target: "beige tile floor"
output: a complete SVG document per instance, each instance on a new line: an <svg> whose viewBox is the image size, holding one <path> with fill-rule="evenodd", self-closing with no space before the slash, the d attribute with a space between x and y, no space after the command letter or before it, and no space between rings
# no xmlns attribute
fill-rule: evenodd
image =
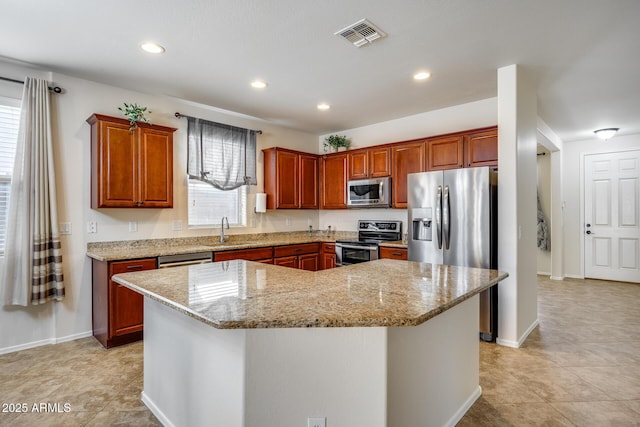
<svg viewBox="0 0 640 427"><path fill-rule="evenodd" d="M480 353L481 384L484 393L458 425L467 426L640 426L640 286L613 282L570 280L555 282L539 278L539 327L529 337L522 348L516 349L482 343ZM160 424L139 400L142 383L142 342L105 351L92 337L71 342L32 349L0 356L0 404L27 404L27 413L0 413L0 426L64 426L89 425L155 426ZM63 412L65 403L70 404L70 412L32 413L33 405L41 403L59 404Z"/></svg>

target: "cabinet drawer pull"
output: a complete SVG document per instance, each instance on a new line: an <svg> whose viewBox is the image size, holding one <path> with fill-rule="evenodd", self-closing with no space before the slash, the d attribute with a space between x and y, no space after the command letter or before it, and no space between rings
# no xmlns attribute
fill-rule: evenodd
<svg viewBox="0 0 640 427"><path fill-rule="evenodd" d="M127 266L127 269L130 270L142 269L144 267L141 265L133 265L131 266Z"/></svg>
<svg viewBox="0 0 640 427"><path fill-rule="evenodd" d="M402 253L398 252L392 252L392 255L397 256L402 256Z"/></svg>
<svg viewBox="0 0 640 427"><path fill-rule="evenodd" d="M295 252L299 252L303 249L300 248L297 248L296 247Z"/></svg>

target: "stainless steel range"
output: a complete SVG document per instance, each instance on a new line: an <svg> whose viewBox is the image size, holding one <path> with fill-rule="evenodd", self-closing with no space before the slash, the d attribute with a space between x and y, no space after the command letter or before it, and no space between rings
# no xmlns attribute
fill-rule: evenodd
<svg viewBox="0 0 640 427"><path fill-rule="evenodd" d="M348 240L337 240L335 245L336 249L336 266L342 266L374 260L379 258L379 252L378 243L386 241L394 241L402 239L402 221L388 221L366 220L360 220L358 223L358 239Z"/></svg>

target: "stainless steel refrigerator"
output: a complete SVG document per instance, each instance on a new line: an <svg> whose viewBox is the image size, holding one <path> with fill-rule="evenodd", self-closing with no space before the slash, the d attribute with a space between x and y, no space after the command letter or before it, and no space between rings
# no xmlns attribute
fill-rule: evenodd
<svg viewBox="0 0 640 427"><path fill-rule="evenodd" d="M487 167L481 167L408 174L408 260L440 264L497 269L497 171ZM495 341L497 334L497 285L480 294L480 338L486 341Z"/></svg>

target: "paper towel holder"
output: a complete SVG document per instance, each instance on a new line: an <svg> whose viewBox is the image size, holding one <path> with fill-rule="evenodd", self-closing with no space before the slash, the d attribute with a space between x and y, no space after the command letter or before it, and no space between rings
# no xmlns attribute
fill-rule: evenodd
<svg viewBox="0 0 640 427"><path fill-rule="evenodd" d="M255 213L266 213L266 200L267 196L266 193L256 193L256 196L254 210Z"/></svg>

